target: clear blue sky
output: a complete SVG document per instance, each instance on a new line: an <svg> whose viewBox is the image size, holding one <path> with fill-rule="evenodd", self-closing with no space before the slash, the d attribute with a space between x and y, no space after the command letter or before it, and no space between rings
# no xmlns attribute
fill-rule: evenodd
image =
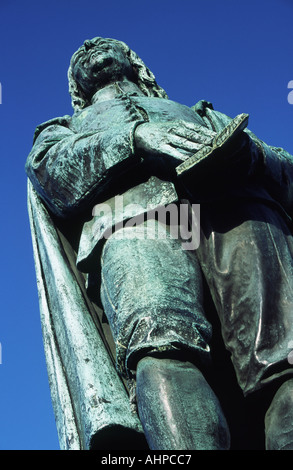
<svg viewBox="0 0 293 470"><path fill-rule="evenodd" d="M267 143L285 148L293 154L292 126L293 122L293 106L288 103L288 82L293 79L292 38L293 0L248 0L244 2L231 0L109 0L102 2L87 0L52 0L45 2L30 0L1 0L0 11L1 24L0 37L0 81L2 85L2 102L0 106L1 204L0 341L2 348L2 363L0 367L0 449L59 449L52 409L42 342L35 274L26 206L26 178L24 164L31 147L34 130L38 124L56 116L72 113L67 83L67 71L71 54L87 39L96 36L110 37L122 40L137 52L154 73L158 82L167 92L170 98L190 106L202 98L212 101L215 108L231 116L244 112L250 115L249 128Z"/></svg>

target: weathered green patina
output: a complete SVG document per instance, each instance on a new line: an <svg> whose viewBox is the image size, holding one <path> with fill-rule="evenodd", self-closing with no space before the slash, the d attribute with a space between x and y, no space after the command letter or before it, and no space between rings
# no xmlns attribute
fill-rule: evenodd
<svg viewBox="0 0 293 470"><path fill-rule="evenodd" d="M287 361L288 345L293 336L293 241L291 232L293 167L293 157L280 148L268 146L247 129L248 115L240 114L233 119L213 109L212 104L201 100L192 109L170 100L140 58L122 42L111 39L95 38L84 43L72 57L68 75L74 113L42 124L36 130L33 148L27 160L29 207L36 265L44 341L50 383L61 449L146 448L167 450L180 449L228 449L230 445L229 429L219 400L208 382L213 361L212 320L206 301L212 299L220 321L223 341L231 356L239 386L245 396L264 393L270 407L266 417L266 449L293 448L292 365ZM201 240L197 250L186 250L167 223L161 224L159 207L174 204L178 207L184 203L192 210L193 204L201 204ZM103 205L112 209L117 195L123 196L126 206L106 214L94 209ZM146 215L154 212L151 224L146 224ZM282 419L285 415L288 426L283 430Z"/></svg>

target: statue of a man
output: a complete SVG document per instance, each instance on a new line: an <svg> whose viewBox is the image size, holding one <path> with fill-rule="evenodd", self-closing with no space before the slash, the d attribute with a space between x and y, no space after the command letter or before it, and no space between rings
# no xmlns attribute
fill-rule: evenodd
<svg viewBox="0 0 293 470"><path fill-rule="evenodd" d="M94 339L88 342L83 323L88 316L89 302L102 305L114 341L117 372L126 381L128 393L137 404L137 411L149 448L158 450L229 449L229 430L220 403L205 377L210 358L211 325L203 306L203 275L208 286L221 322L224 343L231 355L239 385L246 396L276 383L275 392L265 418L267 449L293 448L293 370L287 359L289 342L293 337L293 241L291 232L293 157L281 149L268 146L234 120L214 110L210 103L202 100L192 108L170 101L141 59L122 42L111 39L95 38L85 42L72 57L68 74L74 114L54 119L38 127L26 167L30 182L31 220L35 226L42 207L58 232L53 241L35 241L35 255L38 260L40 283L44 283L41 298L49 313L43 321L44 337L53 342L54 349L47 347L55 399L55 410L60 429L66 414L55 365L60 362L72 414L83 448L102 448L95 436L107 423L98 423L95 407L109 403L116 387L109 386L107 398L101 397L94 382L108 381L103 374L104 360L95 359ZM196 250L185 249L182 240L154 214L148 221L146 216L169 204L182 205L201 204L201 240ZM49 259L61 257L51 253L57 239L63 243L62 253L72 250L69 272L59 279L57 264ZM78 271L87 276L87 287L78 298L75 293L63 295L71 282L82 284ZM120 195L126 203L134 203L131 217L124 204L118 211L114 198ZM43 219L35 231L36 239L49 237ZM98 209L100 205L114 208L109 218ZM72 260L76 250L78 270ZM87 375L81 365L91 368ZM97 326L95 334L104 336ZM136 223L126 223L135 216ZM179 173L180 165L188 169ZM68 276L75 272L75 281ZM86 305L77 299L86 298ZM50 263L50 274L45 268Z"/></svg>

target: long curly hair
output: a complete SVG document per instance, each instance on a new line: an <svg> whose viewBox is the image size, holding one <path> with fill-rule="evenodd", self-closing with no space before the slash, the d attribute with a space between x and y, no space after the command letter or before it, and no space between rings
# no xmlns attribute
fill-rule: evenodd
<svg viewBox="0 0 293 470"><path fill-rule="evenodd" d="M133 69L137 84L143 93L147 96L163 98L168 98L166 93L157 83L154 75L134 51L131 50L124 42L108 38L95 37L89 41L98 46L100 40L107 40L116 42L124 51ZM72 106L74 111L78 111L90 105L90 97L86 96L82 89L74 78L72 70L75 63L80 60L86 50L86 46L84 44L73 54L68 71L69 91L71 98Z"/></svg>

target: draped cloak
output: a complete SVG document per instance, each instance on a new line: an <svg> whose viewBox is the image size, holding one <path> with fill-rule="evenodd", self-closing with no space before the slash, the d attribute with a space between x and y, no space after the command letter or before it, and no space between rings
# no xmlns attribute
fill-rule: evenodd
<svg viewBox="0 0 293 470"><path fill-rule="evenodd" d="M98 308L88 297L83 276L76 268L76 255L71 245L57 227L55 222L28 180L28 205L36 272L44 347L51 395L61 450L80 450L94 448L119 448L119 440L128 438L133 441L140 441L143 433L138 417L131 410L126 388L116 371L111 348L111 336L107 334L107 325L102 325L101 313Z"/></svg>

